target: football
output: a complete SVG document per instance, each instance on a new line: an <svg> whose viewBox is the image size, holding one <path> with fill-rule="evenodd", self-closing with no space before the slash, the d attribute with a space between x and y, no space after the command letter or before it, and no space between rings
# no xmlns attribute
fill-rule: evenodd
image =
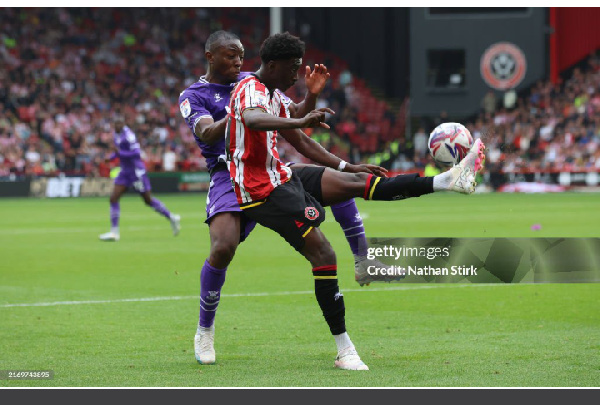
<svg viewBox="0 0 600 405"><path fill-rule="evenodd" d="M439 124L431 133L429 138L428 147L431 155L435 161L443 165L451 166L461 161L466 155L473 144L473 138L468 129L460 123L453 123L452 122Z"/></svg>

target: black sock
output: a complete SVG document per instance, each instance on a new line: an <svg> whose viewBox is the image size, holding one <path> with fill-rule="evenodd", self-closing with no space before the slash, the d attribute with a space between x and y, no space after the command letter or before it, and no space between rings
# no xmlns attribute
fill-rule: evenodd
<svg viewBox="0 0 600 405"><path fill-rule="evenodd" d="M416 197L433 192L433 177L419 177L419 174L415 173L416 174L400 175L390 178L384 178L371 175L367 180L364 196L365 200L382 200L384 201L399 200L407 198Z"/></svg>
<svg viewBox="0 0 600 405"><path fill-rule="evenodd" d="M315 280L315 294L324 317L329 326L332 335L337 335L346 332L345 321L345 309L343 296L339 291L337 276L337 265L330 265L313 268L313 273Z"/></svg>

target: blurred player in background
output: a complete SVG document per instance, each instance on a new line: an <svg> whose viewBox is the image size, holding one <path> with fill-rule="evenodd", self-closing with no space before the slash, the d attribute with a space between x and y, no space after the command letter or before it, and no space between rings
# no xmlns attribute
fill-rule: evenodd
<svg viewBox="0 0 600 405"><path fill-rule="evenodd" d="M236 86L231 97L227 136L229 143L230 175L240 207L247 217L276 232L310 262L315 282L315 295L331 333L334 337L338 352L334 365L339 368L349 370L369 370L358 354L346 330L344 299L338 288L336 255L328 241L318 227L325 219L324 206L361 196L366 200L392 201L415 197L439 191L454 191L470 195L475 189L475 174L482 168L484 147L479 138L461 162L446 172L434 177L421 177L417 174L385 178L385 169L370 165L357 165L349 164L333 155L301 131L302 128L325 127L325 113L334 113L326 108L312 111L302 118L294 118L289 100L281 93L295 84L305 51L304 43L297 37L285 33L271 36L264 41L260 49L261 67L257 72L241 80ZM324 166L286 167L280 160L276 145L279 132L299 153Z"/></svg>
<svg viewBox="0 0 600 405"><path fill-rule="evenodd" d="M100 240L105 241L118 241L120 238L119 223L120 215L120 198L128 189L131 185L138 192L143 199L146 205L153 208L156 212L162 215L170 221L174 236L178 235L180 231L180 216L176 214L172 214L161 201L151 196L151 192L150 182L146 172L145 165L141 158L140 147L135 135L129 127L125 126L122 118L118 117L114 121L113 125L114 129L114 143L117 151L110 156L109 160L119 156L120 164L120 171L114 182L114 187L110 199L110 210L111 230L99 236Z"/></svg>
<svg viewBox="0 0 600 405"><path fill-rule="evenodd" d="M209 36L205 45L206 55L209 64L207 74L182 92L179 99L181 114L192 131L207 163L211 178L206 207L211 244L210 253L201 270L201 296L199 320L195 342L195 357L200 364L211 364L215 362L214 339L214 320L227 269L240 242L244 241L255 225L254 221L249 220L242 214L232 188L228 170L225 160L225 143L226 109L230 100L230 94L236 83L251 74L240 70L243 63L244 49L238 37L226 31L218 31ZM334 217L343 229L355 259L355 278L362 284L367 275L367 266L374 263L366 258L367 243L362 220L354 201L350 199L332 207ZM305 100L298 104L290 103L291 116L302 117L315 108L317 98L329 77L325 65L316 65L313 71L306 65L305 74L307 92Z"/></svg>

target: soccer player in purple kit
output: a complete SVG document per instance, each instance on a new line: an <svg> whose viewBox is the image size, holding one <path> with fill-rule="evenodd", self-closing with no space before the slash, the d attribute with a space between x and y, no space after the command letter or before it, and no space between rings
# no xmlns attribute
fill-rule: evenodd
<svg viewBox="0 0 600 405"><path fill-rule="evenodd" d="M247 237L256 224L242 213L232 187L228 168L225 162L225 138L226 116L231 92L237 82L252 73L241 71L245 51L238 37L226 31L217 31L209 36L205 45L205 53L208 64L207 74L180 94L179 102L181 114L192 131L206 161L211 178L206 207L211 245L209 256L201 269L200 310L198 326L194 341L196 360L201 364L214 364L216 357L214 347L214 318L220 298L220 292L225 280L227 267L233 258L238 245ZM371 263L367 258L367 244L362 219L353 199L331 206L336 221L341 225L355 258L355 278L362 285L366 283L367 269ZM313 71L307 66L305 75L307 88L305 100L298 104L291 103L290 112L295 117L303 117L315 108L316 100L329 77L325 65L316 65Z"/></svg>
<svg viewBox="0 0 600 405"><path fill-rule="evenodd" d="M180 231L180 216L176 214L172 214L161 201L153 197L150 192L151 190L150 182L146 173L145 165L141 157L140 146L133 131L129 127L125 126L122 118L118 117L114 121L113 125L114 129L114 141L117 151L111 155L111 159L118 156L120 161L120 171L114 183L114 187L110 199L110 208L111 230L99 236L100 240L105 241L118 241L120 238L119 223L120 215L120 198L128 189L131 185L138 192L143 199L146 205L153 208L156 212L162 215L170 221L174 236L178 235Z"/></svg>

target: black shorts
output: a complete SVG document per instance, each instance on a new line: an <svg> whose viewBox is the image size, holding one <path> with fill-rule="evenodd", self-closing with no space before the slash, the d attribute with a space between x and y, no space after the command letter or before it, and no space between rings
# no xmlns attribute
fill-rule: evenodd
<svg viewBox="0 0 600 405"><path fill-rule="evenodd" d="M304 167L293 171L291 179L287 182L275 188L263 203L247 208L241 207L247 217L268 228L278 233L293 247L300 252L305 244L304 238L314 228L319 226L325 219L325 211L320 202L321 198L321 178L324 171L324 167ZM310 194L309 190L318 195Z"/></svg>

